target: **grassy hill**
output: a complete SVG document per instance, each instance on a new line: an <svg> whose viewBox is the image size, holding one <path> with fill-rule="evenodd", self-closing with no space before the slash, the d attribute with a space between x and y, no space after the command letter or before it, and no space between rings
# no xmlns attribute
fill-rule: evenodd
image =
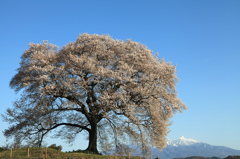
<svg viewBox="0 0 240 159"><path fill-rule="evenodd" d="M59 151L54 149L48 148L29 148L29 153L28 152L28 148L22 148L18 149L12 149L12 158L28 158L28 154L30 159L37 158L56 159L114 159L114 156L97 155L82 153L68 153ZM0 159L3 158L10 158L11 150L0 151ZM119 159L128 159L128 157L120 156L116 157ZM139 157L131 157L131 159L135 159L137 158L139 159Z"/></svg>
<svg viewBox="0 0 240 159"><path fill-rule="evenodd" d="M179 158L174 158L177 159L220 159L222 158L215 157L207 158L209 157L195 156L191 156L193 157ZM240 156L229 156L225 158L223 159L240 159Z"/></svg>

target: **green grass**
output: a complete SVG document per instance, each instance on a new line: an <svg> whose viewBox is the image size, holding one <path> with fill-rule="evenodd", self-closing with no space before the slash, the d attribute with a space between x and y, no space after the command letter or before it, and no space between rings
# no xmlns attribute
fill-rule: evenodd
<svg viewBox="0 0 240 159"><path fill-rule="evenodd" d="M68 153L59 151L54 149L48 148L47 149L47 154L46 152L46 148L29 148L29 158L43 158L47 157L47 159L114 159L114 156L98 155L82 153L74 153L76 152ZM28 156L28 148L22 148L18 149L12 149L12 158L27 158ZM0 159L3 158L10 158L10 156L11 150L6 150L1 152L0 153ZM128 159L128 157L120 156L116 157L119 159ZM139 157L131 157L131 159L139 159Z"/></svg>

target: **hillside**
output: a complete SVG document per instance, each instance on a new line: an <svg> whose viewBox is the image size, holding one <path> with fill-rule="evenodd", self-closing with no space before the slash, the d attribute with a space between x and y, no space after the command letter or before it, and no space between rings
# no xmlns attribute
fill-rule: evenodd
<svg viewBox="0 0 240 159"><path fill-rule="evenodd" d="M214 157L210 157L212 158L207 157L197 156L190 156L192 157L180 158L173 158L176 159L220 159L222 158Z"/></svg>
<svg viewBox="0 0 240 159"><path fill-rule="evenodd" d="M97 155L81 153L68 153L59 151L54 149L48 148L46 153L46 148L29 148L29 157L32 158L38 158L57 159L70 159L68 158L75 159L114 159L114 156L101 155ZM13 149L12 152L12 158L27 158L28 154L28 148L22 148L20 149ZM11 150L7 150L0 152L0 159L3 158L10 158ZM116 158L121 159L125 159L128 157L119 156ZM131 159L135 159L140 157L131 157Z"/></svg>
<svg viewBox="0 0 240 159"><path fill-rule="evenodd" d="M174 158L177 159L220 159L222 158L215 157L207 158L209 157L195 156L190 156L192 157L180 158ZM223 159L240 159L240 156L229 156L225 158Z"/></svg>

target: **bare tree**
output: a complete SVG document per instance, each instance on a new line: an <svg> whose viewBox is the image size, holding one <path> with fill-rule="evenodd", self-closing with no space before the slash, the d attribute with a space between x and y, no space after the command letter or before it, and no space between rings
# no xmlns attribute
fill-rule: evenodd
<svg viewBox="0 0 240 159"><path fill-rule="evenodd" d="M138 144L144 150L150 145L156 146L160 149L164 147L166 143L166 136L168 132L169 120L175 112L181 111L187 108L177 96L177 92L175 86L178 79L176 76L176 67L165 61L152 56L152 51L142 44L130 40L122 41L113 39L107 35L90 35L85 33L79 36L74 43L69 43L60 49L56 46L45 41L41 44L36 44L30 43L29 49L25 51L21 57L21 62L16 74L12 79L10 83L11 88L17 92L21 91L21 98L15 102L13 109L8 109L4 119L12 125L5 132L5 136L9 138L14 137L16 141L25 141L31 144L41 146L44 136L53 130L57 130L56 135L65 139L70 142L74 140L77 134L85 131L88 135L89 144L87 150L98 154L97 143L103 148L109 148L115 145L118 151L126 140Z"/></svg>

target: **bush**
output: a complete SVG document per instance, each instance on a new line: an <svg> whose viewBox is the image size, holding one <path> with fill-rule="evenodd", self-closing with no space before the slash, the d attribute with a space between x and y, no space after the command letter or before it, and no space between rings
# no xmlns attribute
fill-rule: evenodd
<svg viewBox="0 0 240 159"><path fill-rule="evenodd" d="M61 145L57 146L55 145L57 144L53 144L48 147L49 148L55 149L61 151L62 150L62 146Z"/></svg>
<svg viewBox="0 0 240 159"><path fill-rule="evenodd" d="M6 150L4 148L0 147L0 152Z"/></svg>

